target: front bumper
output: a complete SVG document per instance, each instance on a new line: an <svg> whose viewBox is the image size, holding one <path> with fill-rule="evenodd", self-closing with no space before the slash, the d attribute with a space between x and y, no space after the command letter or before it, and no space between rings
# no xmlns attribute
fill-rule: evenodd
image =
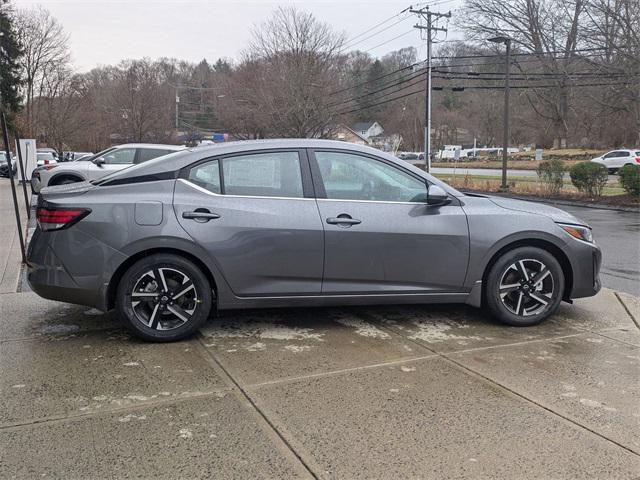
<svg viewBox="0 0 640 480"><path fill-rule="evenodd" d="M32 174L30 182L31 184L32 192L35 193L39 193L42 187L41 179L40 174L36 169Z"/></svg>
<svg viewBox="0 0 640 480"><path fill-rule="evenodd" d="M599 276L600 269L602 261L602 253L600 249L597 245L575 240L571 246L568 256L571 262L573 283L569 298L582 298L596 295L600 290L602 285Z"/></svg>

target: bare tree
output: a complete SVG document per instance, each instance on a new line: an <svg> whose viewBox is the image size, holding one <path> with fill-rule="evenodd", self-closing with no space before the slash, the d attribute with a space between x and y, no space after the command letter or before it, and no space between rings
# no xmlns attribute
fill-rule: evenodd
<svg viewBox="0 0 640 480"><path fill-rule="evenodd" d="M541 70L546 74L554 74L552 81L556 88L537 89L531 90L530 105L540 116L549 120L552 124L555 148L565 148L567 143L571 89L568 75L575 64L582 62L575 50L583 40L581 24L587 0L466 0L464 26L471 39L483 42L489 37L499 33L508 35L518 50L533 54L538 59Z"/></svg>
<svg viewBox="0 0 640 480"><path fill-rule="evenodd" d="M253 29L253 37L244 60L239 66L236 73L237 81L234 96L248 105L254 113L254 119L246 123L260 124L263 131L269 136L298 137L321 137L335 120L335 110L329 107L328 93L336 87L338 74L336 59L344 39L343 35L335 33L327 24L318 21L312 14L300 11L293 7L278 8L268 21Z"/></svg>
<svg viewBox="0 0 640 480"><path fill-rule="evenodd" d="M68 65L70 58L68 43L68 37L65 33L61 24L47 10L39 6L32 9L18 10L16 16L16 26L20 43L23 49L22 65L24 74L24 83L26 102L24 127L27 135L32 136L38 133L33 130L37 120L34 116L34 99L42 94L44 87L44 79L51 72Z"/></svg>

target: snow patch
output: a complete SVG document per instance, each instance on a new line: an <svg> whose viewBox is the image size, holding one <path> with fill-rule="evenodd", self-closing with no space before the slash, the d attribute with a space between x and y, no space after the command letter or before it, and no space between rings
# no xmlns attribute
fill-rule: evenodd
<svg viewBox="0 0 640 480"><path fill-rule="evenodd" d="M416 371L416 367L412 367L404 366L405 365L401 366L401 370L404 372L411 372Z"/></svg>
<svg viewBox="0 0 640 480"><path fill-rule="evenodd" d="M467 336L463 335L458 335L450 332L453 328L460 329L468 328L470 326L457 323L439 322L436 323L424 320L416 320L411 322L417 327L418 331L407 338L414 340L421 340L430 343L435 343L450 340L482 340L482 337L471 335ZM489 336L484 339L490 340Z"/></svg>
<svg viewBox="0 0 640 480"><path fill-rule="evenodd" d="M125 366L139 366L140 364L139 362L131 361L133 362L129 362L122 364Z"/></svg>
<svg viewBox="0 0 640 480"><path fill-rule="evenodd" d="M192 431L186 428L184 428L179 430L179 437L185 439L189 439L193 437L193 435Z"/></svg>
<svg viewBox="0 0 640 480"><path fill-rule="evenodd" d="M291 352L298 353L308 351L313 347L306 345L285 345L284 349Z"/></svg>
<svg viewBox="0 0 640 480"><path fill-rule="evenodd" d="M211 326L205 330L206 337L213 339L220 338L239 338L256 337L261 339L280 340L311 340L322 341L323 333L313 333L312 329L308 328L292 327L285 325L259 321L257 322L241 321L236 322Z"/></svg>
<svg viewBox="0 0 640 480"><path fill-rule="evenodd" d="M132 420L146 420L146 415L143 415L137 416L133 414L129 414L127 415L119 418L118 421L123 423L127 423L131 421Z"/></svg>
<svg viewBox="0 0 640 480"><path fill-rule="evenodd" d="M371 324L362 320L354 318L345 318L341 318L335 319L336 322L342 325L353 328L355 329L357 334L363 336L373 338L385 339L389 339L390 335Z"/></svg>

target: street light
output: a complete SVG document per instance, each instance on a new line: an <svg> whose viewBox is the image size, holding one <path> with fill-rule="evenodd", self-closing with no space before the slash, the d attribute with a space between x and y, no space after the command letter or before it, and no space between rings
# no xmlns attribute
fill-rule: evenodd
<svg viewBox="0 0 640 480"><path fill-rule="evenodd" d="M508 191L507 178L508 145L509 141L509 92L510 60L511 38L503 35L499 35L488 39L488 41L495 43L500 43L506 46L505 82L504 113L503 124L504 122L503 143L502 182L500 190L504 192Z"/></svg>

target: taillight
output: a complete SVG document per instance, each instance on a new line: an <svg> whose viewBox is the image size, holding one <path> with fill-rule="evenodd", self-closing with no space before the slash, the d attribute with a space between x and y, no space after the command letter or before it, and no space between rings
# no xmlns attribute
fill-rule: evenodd
<svg viewBox="0 0 640 480"><path fill-rule="evenodd" d="M45 167L44 165L43 169L48 171L58 166L56 165L58 164L45 164ZM47 162L49 161L44 161Z"/></svg>
<svg viewBox="0 0 640 480"><path fill-rule="evenodd" d="M55 209L39 207L37 209L36 216L38 224L43 231L61 230L69 227L89 214L92 210L79 208L57 208Z"/></svg>
<svg viewBox="0 0 640 480"><path fill-rule="evenodd" d="M48 165L49 164L49 160L45 159L44 161L44 165Z"/></svg>
<svg viewBox="0 0 640 480"><path fill-rule="evenodd" d="M640 156L636 157L635 158L636 163L639 163L640 165Z"/></svg>

